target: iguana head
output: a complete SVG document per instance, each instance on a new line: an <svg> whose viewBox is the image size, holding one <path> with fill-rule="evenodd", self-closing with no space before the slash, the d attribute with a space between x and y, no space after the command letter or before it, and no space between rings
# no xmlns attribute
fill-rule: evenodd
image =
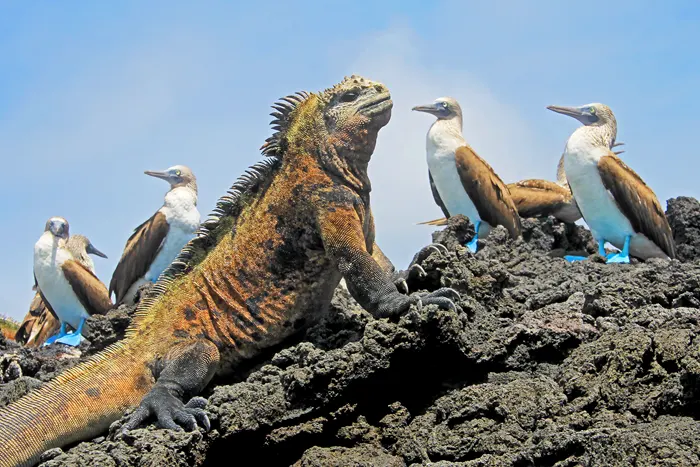
<svg viewBox="0 0 700 467"><path fill-rule="evenodd" d="M265 154L286 157L299 151L316 154L320 147L327 159L334 159L338 157L350 163L356 161L366 165L372 155L379 130L389 122L393 105L387 86L353 74L334 86L322 92L309 94L304 92L282 98L280 102L272 106L276 111L271 114L275 119L272 124L277 133L270 137L262 148Z"/></svg>

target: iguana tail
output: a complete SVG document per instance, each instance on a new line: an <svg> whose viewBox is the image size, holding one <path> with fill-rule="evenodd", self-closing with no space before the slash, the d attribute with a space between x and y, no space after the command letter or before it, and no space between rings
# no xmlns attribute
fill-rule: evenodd
<svg viewBox="0 0 700 467"><path fill-rule="evenodd" d="M436 219L429 221L421 222L417 224L419 225L423 225L442 226L447 225L447 218L443 217L443 218Z"/></svg>
<svg viewBox="0 0 700 467"><path fill-rule="evenodd" d="M145 356L133 351L122 341L111 346L91 359L61 374L50 382L6 407L0 409L0 467L33 466L44 451L96 436L108 428L110 424L121 417L127 409L137 405L154 384L152 375L145 363Z"/></svg>

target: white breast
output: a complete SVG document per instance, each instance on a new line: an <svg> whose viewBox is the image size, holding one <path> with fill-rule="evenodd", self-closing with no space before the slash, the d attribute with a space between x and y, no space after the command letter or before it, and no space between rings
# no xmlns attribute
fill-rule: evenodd
<svg viewBox="0 0 700 467"><path fill-rule="evenodd" d="M476 207L465 191L456 168L455 155L455 150L465 142L446 136L439 131L438 125L433 125L428 133L426 146L428 166L436 188L442 200L450 215L462 214L469 218L473 224L481 220Z"/></svg>
<svg viewBox="0 0 700 467"><path fill-rule="evenodd" d="M159 276L174 260L188 241L192 239L200 224L200 214L196 206L196 194L188 188L182 187L171 190L165 197L165 204L161 209L169 225L169 230L159 252L144 277L150 281L155 281Z"/></svg>
<svg viewBox="0 0 700 467"><path fill-rule="evenodd" d="M626 236L635 234L631 224L620 210L611 194L603 184L598 168L598 160L609 152L603 148L587 147L579 147L574 144L568 144L564 158L566 175L584 219L590 228L596 240L604 239L618 248L622 249Z"/></svg>
<svg viewBox="0 0 700 467"><path fill-rule="evenodd" d="M54 243L55 238L49 232L45 232L34 246L34 272L40 290L61 321L67 323L75 329L79 324L82 317L87 318L89 315L76 296L71 286L65 278L60 266L66 261L73 258L68 251Z"/></svg>

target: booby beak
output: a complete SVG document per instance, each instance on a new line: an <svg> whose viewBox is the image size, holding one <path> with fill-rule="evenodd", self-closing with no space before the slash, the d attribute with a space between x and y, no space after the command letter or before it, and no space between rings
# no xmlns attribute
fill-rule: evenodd
<svg viewBox="0 0 700 467"><path fill-rule="evenodd" d="M97 249L90 243L86 249L87 254L91 254L107 259L107 256L103 253Z"/></svg>
<svg viewBox="0 0 700 467"><path fill-rule="evenodd" d="M575 107L559 106L551 105L546 108L552 111L579 119L585 115L581 108Z"/></svg>
<svg viewBox="0 0 700 467"><path fill-rule="evenodd" d="M151 171L147 170L143 172L147 175L162 179L168 181L170 181L170 177L171 177L170 173L166 171Z"/></svg>
<svg viewBox="0 0 700 467"><path fill-rule="evenodd" d="M55 236L59 238L68 239L69 233L68 227L65 223L57 221L51 221L49 228L50 232Z"/></svg>
<svg viewBox="0 0 700 467"><path fill-rule="evenodd" d="M429 113L434 114L440 111L440 108L438 108L438 105L434 103L435 104L413 106L412 110L417 111Z"/></svg>

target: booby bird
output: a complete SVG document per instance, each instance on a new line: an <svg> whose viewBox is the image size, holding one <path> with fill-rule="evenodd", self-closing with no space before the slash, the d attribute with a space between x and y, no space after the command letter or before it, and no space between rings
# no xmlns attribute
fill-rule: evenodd
<svg viewBox="0 0 700 467"><path fill-rule="evenodd" d="M437 117L427 133L426 144L429 180L434 199L447 218L453 215L462 214L469 218L475 227L475 237L466 245L472 252L476 252L478 238L486 238L493 227L501 224L509 231L511 238L517 238L521 233L520 219L507 187L487 162L480 158L466 142L462 134L463 121L461 107L455 99L448 97L442 97L427 105L414 106L412 110L429 113Z"/></svg>
<svg viewBox="0 0 700 467"><path fill-rule="evenodd" d="M578 107L548 106L549 110L575 118L585 125L576 129L567 141L564 157L564 165L566 176L582 215L599 245L599 253L607 258L607 263L629 263L629 254L644 260L653 257L675 258L675 247L670 226L663 210L655 194L633 170L611 151L617 131L616 119L610 108L600 103L592 103ZM622 251L606 255L604 245L606 241Z"/></svg>
<svg viewBox="0 0 700 467"><path fill-rule="evenodd" d="M48 338L59 330L60 324L54 312L44 301L36 283L33 288L36 292L29 309L15 335L15 341L27 347L36 347L44 343ZM70 235L66 243L66 247L73 257L77 261L95 275L94 263L89 254L107 258L105 254L95 248L88 238L80 234Z"/></svg>
<svg viewBox="0 0 700 467"><path fill-rule="evenodd" d="M197 208L197 187L195 175L187 166L177 165L162 171L144 171L145 174L168 181L171 189L166 193L163 206L147 220L136 228L127 241L124 251L110 281L109 292L115 294L115 301L117 305L124 303L133 304L139 287L148 282L156 282L160 274L169 266L189 240L193 238L200 224L200 214Z"/></svg>
<svg viewBox="0 0 700 467"><path fill-rule="evenodd" d="M557 169L557 182L541 179L530 179L508 184L508 188L519 215L524 218L535 217L546 217L551 215L561 221L568 223L574 223L582 217L567 181L564 166L564 156L562 153ZM443 217L429 221L419 223L419 225L425 225L442 226L447 225L447 218ZM617 142L611 146L613 147L625 144ZM615 151L614 154L620 154L625 151Z"/></svg>
<svg viewBox="0 0 700 467"><path fill-rule="evenodd" d="M82 340L82 329L86 318L93 314L102 314L109 310L112 306L106 287L87 267L77 261L66 245L69 234L69 224L63 217L52 217L46 223L44 232L34 246L34 273L37 290L47 307L54 312L60 322L60 332L46 340L46 344L58 342L76 347ZM70 325L75 331L71 333L66 333L66 324Z"/></svg>

